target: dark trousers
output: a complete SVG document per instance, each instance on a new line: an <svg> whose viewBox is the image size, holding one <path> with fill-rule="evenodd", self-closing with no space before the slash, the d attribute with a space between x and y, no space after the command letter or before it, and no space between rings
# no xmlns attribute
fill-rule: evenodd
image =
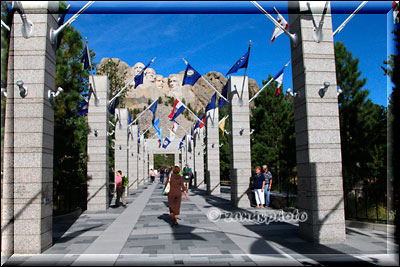
<svg viewBox="0 0 400 267"><path fill-rule="evenodd" d="M123 205L126 205L125 190L125 188L117 188L117 195L115 203L116 206L119 206L120 204L120 199L122 198Z"/></svg>

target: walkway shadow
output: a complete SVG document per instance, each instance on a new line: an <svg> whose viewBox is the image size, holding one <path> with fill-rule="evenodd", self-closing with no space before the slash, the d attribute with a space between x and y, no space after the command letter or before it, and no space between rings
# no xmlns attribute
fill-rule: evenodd
<svg viewBox="0 0 400 267"><path fill-rule="evenodd" d="M102 224L101 224L99 225L98 225L90 227L74 232L71 233L59 239L56 243L65 243L81 235L86 232L97 228L102 226Z"/></svg>
<svg viewBox="0 0 400 267"><path fill-rule="evenodd" d="M158 217L159 220L163 220L164 221L171 227L173 231L173 235L175 240L196 240L207 241L204 238L196 234L192 233L195 229L198 229L196 227L188 226L189 225L180 224L176 226L171 226L172 220L171 216L169 214L165 213Z"/></svg>

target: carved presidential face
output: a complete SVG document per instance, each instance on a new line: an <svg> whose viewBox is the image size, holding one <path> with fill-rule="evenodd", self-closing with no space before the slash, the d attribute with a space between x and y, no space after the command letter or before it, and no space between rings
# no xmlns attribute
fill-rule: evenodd
<svg viewBox="0 0 400 267"><path fill-rule="evenodd" d="M169 78L168 83L170 88L173 89L174 89L179 87L179 80L177 75L171 75Z"/></svg>
<svg viewBox="0 0 400 267"><path fill-rule="evenodd" d="M156 81L156 74L155 70L151 68L147 68L145 71L145 76L146 80L152 83L155 83Z"/></svg>
<svg viewBox="0 0 400 267"><path fill-rule="evenodd" d="M134 74L135 76L143 70L145 66L144 65L143 63L139 62L137 63L133 66Z"/></svg>
<svg viewBox="0 0 400 267"><path fill-rule="evenodd" d="M164 88L163 87L163 76L161 75L156 75L156 87L160 89Z"/></svg>

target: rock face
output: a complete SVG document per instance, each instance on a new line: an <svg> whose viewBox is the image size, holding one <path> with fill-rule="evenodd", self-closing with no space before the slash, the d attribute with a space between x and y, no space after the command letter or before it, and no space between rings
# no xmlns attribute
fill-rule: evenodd
<svg viewBox="0 0 400 267"><path fill-rule="evenodd" d="M191 109L196 112L200 110L204 110L206 106L215 92L201 77L194 86L186 85L182 86L184 71L182 71L177 74L170 74L167 78L157 74L155 70L149 67L145 70L143 83L136 88L129 91L125 100L125 107L131 109L139 109L141 110L156 99L161 97L163 104L158 103L157 113L157 117L160 117L160 128L164 129L163 137L171 135L167 129L171 128L172 122L168 121L168 116L172 109L171 105L167 106L168 97L184 101L186 105L190 104ZM123 61L117 58L110 59L118 65L118 74L122 75L126 70L127 76L126 82L128 82L146 66L140 62L131 67ZM202 76L220 92L221 92L228 79L219 72L212 71ZM194 124L195 120L192 115L188 121L182 114L178 118L178 122L190 132L190 127ZM148 126L140 127L140 124L147 125L151 125L152 113L147 111L140 120L139 127L144 130ZM249 79L249 91L253 94L259 90L259 86L254 79ZM103 58L97 68L101 68L110 58ZM182 129L178 129L177 138L182 137L185 133ZM151 126L150 135L150 139L155 132Z"/></svg>

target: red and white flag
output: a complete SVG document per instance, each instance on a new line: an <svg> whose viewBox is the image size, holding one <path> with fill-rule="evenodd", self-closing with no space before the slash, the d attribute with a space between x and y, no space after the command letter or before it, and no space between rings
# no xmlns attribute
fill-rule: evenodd
<svg viewBox="0 0 400 267"><path fill-rule="evenodd" d="M280 25L287 30L289 29L289 25L282 15L274 8L274 9L277 14L277 20ZM271 43L273 43L273 42L276 38L277 37L283 33L285 32L280 28L276 26L275 27L271 40Z"/></svg>
<svg viewBox="0 0 400 267"><path fill-rule="evenodd" d="M398 24L400 19L399 16L399 1L392 1L393 11L394 24Z"/></svg>
<svg viewBox="0 0 400 267"><path fill-rule="evenodd" d="M173 123L173 124L172 130L175 134L177 130L179 126L179 125L175 120Z"/></svg>
<svg viewBox="0 0 400 267"><path fill-rule="evenodd" d="M173 109L169 116L168 116L170 119L170 121L174 121L179 115L181 113L185 110L185 105L177 99L176 99L174 104Z"/></svg>

